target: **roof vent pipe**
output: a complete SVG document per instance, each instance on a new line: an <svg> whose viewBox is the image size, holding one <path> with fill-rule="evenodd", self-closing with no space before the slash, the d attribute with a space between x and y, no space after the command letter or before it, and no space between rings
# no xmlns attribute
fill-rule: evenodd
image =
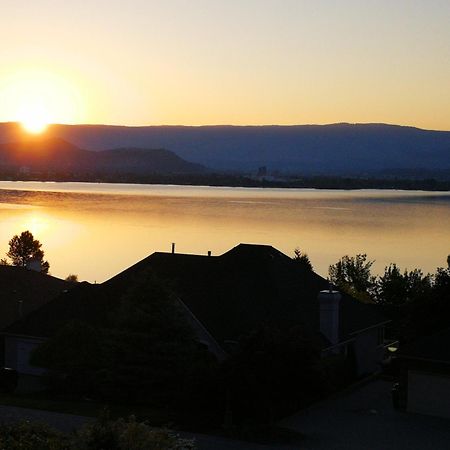
<svg viewBox="0 0 450 450"><path fill-rule="evenodd" d="M174 254L175 252L175 243L172 243L172 249L171 253Z"/></svg>

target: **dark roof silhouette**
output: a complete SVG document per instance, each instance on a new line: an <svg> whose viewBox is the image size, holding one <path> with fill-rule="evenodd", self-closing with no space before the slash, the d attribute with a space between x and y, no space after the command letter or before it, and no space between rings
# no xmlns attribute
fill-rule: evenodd
<svg viewBox="0 0 450 450"><path fill-rule="evenodd" d="M34 271L20 267L0 265L0 328L6 327L20 318L20 313L24 316L41 307L48 302L62 293L62 291L72 288L72 284L60 279Z"/></svg>
<svg viewBox="0 0 450 450"><path fill-rule="evenodd" d="M164 253L156 252L100 285L91 285L84 283L53 301L30 316L8 328L7 332L35 336L52 336L63 324L73 320L84 320L94 324L100 324L105 316L120 300L140 274L150 270L163 280L167 281L176 294L215 339L219 343L229 340L238 340L240 336L262 325L284 328L300 326L316 334L319 328L319 306L317 298L319 291L328 288L328 282L315 273L303 268L289 257L272 247L265 245L241 244L220 256L208 256ZM341 303L341 339L350 338L351 334L384 321L373 306L361 303L344 294Z"/></svg>

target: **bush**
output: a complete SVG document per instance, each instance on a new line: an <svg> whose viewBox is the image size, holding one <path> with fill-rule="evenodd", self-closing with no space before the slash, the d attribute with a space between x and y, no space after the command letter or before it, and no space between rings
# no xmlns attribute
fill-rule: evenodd
<svg viewBox="0 0 450 450"><path fill-rule="evenodd" d="M144 422L137 422L132 415L128 420L120 419L113 421L109 420L106 414L93 424L86 425L79 431L70 435L66 435L55 430L44 424L34 423L26 421L8 425L0 425L0 450L7 450L195 450L194 440L180 438L169 430L153 428Z"/></svg>
<svg viewBox="0 0 450 450"><path fill-rule="evenodd" d="M73 448L79 450L99 450L103 449L114 450L191 450L195 449L194 440L182 439L168 430L150 427L146 422L137 422L133 415L128 420L120 419L116 421L111 421L106 417L102 418L95 423L86 425L76 434L75 440Z"/></svg>
<svg viewBox="0 0 450 450"><path fill-rule="evenodd" d="M68 437L52 429L48 426L44 424L35 423L24 421L18 423L6 425L0 425L0 446L1 450L72 450L73 448L70 443Z"/></svg>

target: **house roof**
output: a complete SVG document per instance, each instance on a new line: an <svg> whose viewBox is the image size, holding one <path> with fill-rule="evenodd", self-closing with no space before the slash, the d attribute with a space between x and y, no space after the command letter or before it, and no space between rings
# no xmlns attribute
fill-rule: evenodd
<svg viewBox="0 0 450 450"><path fill-rule="evenodd" d="M450 363L450 328L447 328L431 335L419 338L416 340L400 348L398 356L403 358L412 359L426 360L434 362L441 362Z"/></svg>
<svg viewBox="0 0 450 450"><path fill-rule="evenodd" d="M60 279L31 270L20 267L0 265L0 329L5 327L24 316L41 307L57 296L63 291L71 288L72 284Z"/></svg>
<svg viewBox="0 0 450 450"><path fill-rule="evenodd" d="M88 321L92 323L100 323L105 314L133 284L133 280L146 270L150 270L160 278L167 281L185 305L219 343L229 340L237 340L243 334L263 324L285 328L300 325L315 333L319 328L319 305L317 299L319 291L328 288L328 282L317 274L303 268L287 256L271 246L241 244L220 256L207 256L164 253L154 253L100 285L91 285L84 283L53 301L30 316L8 328L7 332L38 336L50 336L63 324L75 319ZM342 340L359 330L381 323L383 319L372 306L361 303L344 294L340 303Z"/></svg>

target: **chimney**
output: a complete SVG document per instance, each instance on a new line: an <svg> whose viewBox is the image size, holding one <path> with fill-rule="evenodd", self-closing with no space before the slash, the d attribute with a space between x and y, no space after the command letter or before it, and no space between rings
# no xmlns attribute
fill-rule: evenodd
<svg viewBox="0 0 450 450"><path fill-rule="evenodd" d="M210 249L207 253L208 256L211 256L211 252Z"/></svg>
<svg viewBox="0 0 450 450"><path fill-rule="evenodd" d="M340 328L339 326L340 320L339 316L341 295L338 291L333 290L330 285L330 289L321 291L319 294L318 299L320 307L320 332L330 341L331 345L336 345L339 341Z"/></svg>
<svg viewBox="0 0 450 450"><path fill-rule="evenodd" d="M171 253L174 254L175 252L175 243L172 243L172 248Z"/></svg>

